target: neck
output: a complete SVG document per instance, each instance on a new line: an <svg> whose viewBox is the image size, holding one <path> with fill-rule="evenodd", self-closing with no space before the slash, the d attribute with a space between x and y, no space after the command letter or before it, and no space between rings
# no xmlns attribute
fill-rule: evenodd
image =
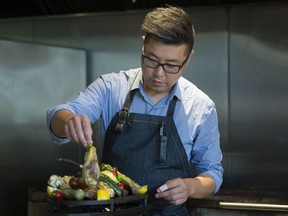
<svg viewBox="0 0 288 216"><path fill-rule="evenodd" d="M156 104L163 98L169 94L170 90L170 89L168 90L163 92L147 91L146 92L147 94L153 102L155 104Z"/></svg>
<svg viewBox="0 0 288 216"><path fill-rule="evenodd" d="M151 96L150 97L154 104L156 104L163 98L167 95L167 93L165 94L159 94Z"/></svg>

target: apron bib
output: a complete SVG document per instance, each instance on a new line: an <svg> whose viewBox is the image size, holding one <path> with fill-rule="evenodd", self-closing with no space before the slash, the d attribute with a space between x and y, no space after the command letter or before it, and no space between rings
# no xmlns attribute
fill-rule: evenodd
<svg viewBox="0 0 288 216"><path fill-rule="evenodd" d="M181 205L172 205L164 200L155 198L156 189L167 181L174 178L180 178L191 177L192 173L188 162L186 153L179 136L173 118L174 111L177 100L175 96L170 102L166 116L161 116L133 113L129 113L129 109L132 101L134 92L130 91L126 99L123 109L115 115L110 123L106 133L105 141L102 156L102 162L117 167L119 171L123 173L141 185L148 185L148 203L151 204L151 210L144 215L179 215L183 216L188 214L185 204Z"/></svg>

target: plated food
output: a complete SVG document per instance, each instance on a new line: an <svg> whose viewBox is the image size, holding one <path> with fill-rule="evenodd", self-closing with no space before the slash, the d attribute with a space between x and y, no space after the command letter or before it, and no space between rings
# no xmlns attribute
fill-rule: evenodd
<svg viewBox="0 0 288 216"><path fill-rule="evenodd" d="M47 193L49 197L55 200L60 200L64 199L73 200L93 199L100 200L108 200L115 197L119 197L139 194L143 194L147 193L148 187L147 185L142 186L137 183L114 167L109 164L102 164L100 168L99 166L96 152L96 148L92 145L88 146L85 156L84 163L82 172L82 176L70 176L66 175L64 176L54 175L56 174L50 176L47 182Z"/></svg>

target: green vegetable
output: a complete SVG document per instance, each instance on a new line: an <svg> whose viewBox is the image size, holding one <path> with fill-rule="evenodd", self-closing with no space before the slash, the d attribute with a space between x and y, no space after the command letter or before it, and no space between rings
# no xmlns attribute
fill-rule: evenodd
<svg viewBox="0 0 288 216"><path fill-rule="evenodd" d="M142 194L143 192L143 188L145 187L147 192L147 185L143 186L141 186L130 178L124 174L117 170L117 178L119 182L121 182L131 190L132 194ZM109 164L102 163L100 170L103 172L104 170L108 170L112 172L116 169Z"/></svg>
<svg viewBox="0 0 288 216"><path fill-rule="evenodd" d="M102 174L100 174L99 181L102 181L108 184L114 191L116 196L121 197L122 195L122 191L116 183L111 179L109 177Z"/></svg>
<svg viewBox="0 0 288 216"><path fill-rule="evenodd" d="M138 194L138 190L142 187L140 185L127 176L118 171L118 177L121 183L122 182L124 185L129 186L127 187L131 190L132 194Z"/></svg>
<svg viewBox="0 0 288 216"><path fill-rule="evenodd" d="M100 171L109 170L109 171L113 171L114 169L114 167L113 167L109 164L102 163L100 169Z"/></svg>
<svg viewBox="0 0 288 216"><path fill-rule="evenodd" d="M84 190L80 189L66 188L62 190L63 197L66 199L71 200L83 200L85 195L85 194Z"/></svg>
<svg viewBox="0 0 288 216"><path fill-rule="evenodd" d="M108 170L103 170L105 171L101 171L101 174L106 176L110 178L112 180L117 184L120 182L118 181L117 177L113 174L114 173Z"/></svg>

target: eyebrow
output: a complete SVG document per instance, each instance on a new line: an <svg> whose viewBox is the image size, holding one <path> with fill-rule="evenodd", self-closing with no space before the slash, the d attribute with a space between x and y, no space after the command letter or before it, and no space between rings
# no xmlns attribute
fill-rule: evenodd
<svg viewBox="0 0 288 216"><path fill-rule="evenodd" d="M175 63L175 65L179 64L179 61L176 59L170 59L172 60L168 59L164 61L166 62L164 63L170 64ZM157 57L154 53L150 52L145 53L145 50L142 51L146 54L144 55L148 55L148 57L155 57L160 64L160 62L158 56Z"/></svg>

